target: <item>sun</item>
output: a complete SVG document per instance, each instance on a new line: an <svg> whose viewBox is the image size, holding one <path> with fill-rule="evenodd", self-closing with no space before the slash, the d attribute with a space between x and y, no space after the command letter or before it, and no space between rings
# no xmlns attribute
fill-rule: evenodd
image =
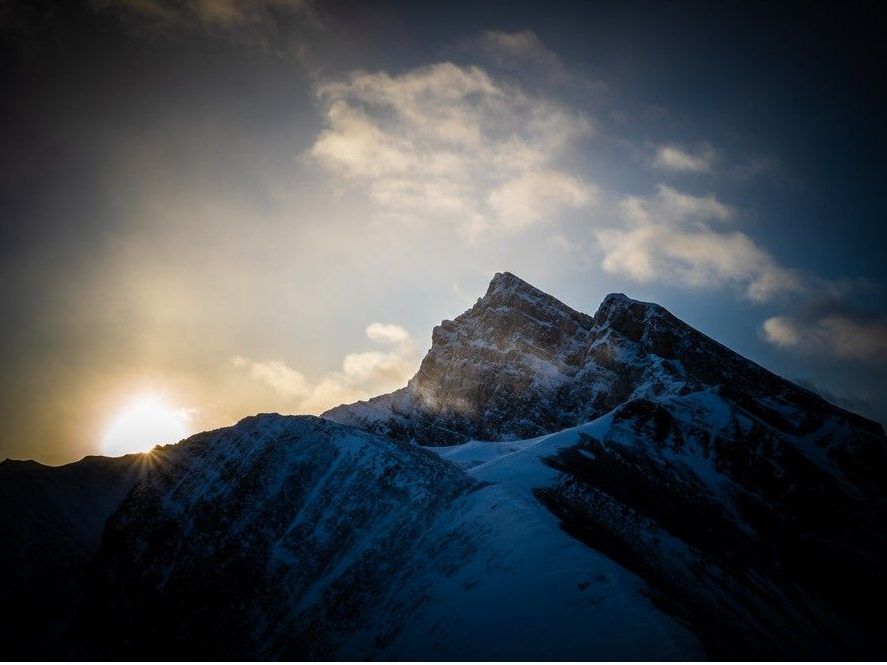
<svg viewBox="0 0 887 665"><path fill-rule="evenodd" d="M183 409L177 409L167 404L160 395L146 394L138 397L124 407L115 417L108 427L102 439L102 449L105 455L116 456L132 453L148 451L156 445L174 443L186 437L189 432L189 420L187 412Z"/></svg>

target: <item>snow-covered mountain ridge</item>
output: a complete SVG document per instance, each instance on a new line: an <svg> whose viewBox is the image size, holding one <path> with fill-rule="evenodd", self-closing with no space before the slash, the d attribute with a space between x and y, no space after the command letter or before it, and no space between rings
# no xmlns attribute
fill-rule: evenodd
<svg viewBox="0 0 887 665"><path fill-rule="evenodd" d="M643 594L644 581L603 555L568 536L523 482L482 483L423 447L397 442L314 417L291 417L268 414L245 419L233 427L200 435L155 453L166 459L134 489L108 523L96 564L101 574L88 603L88 624L76 629L90 636L83 655L107 657L188 657L274 659L577 659L592 653L601 657L693 657L703 653L697 638Z"/></svg>
<svg viewBox="0 0 887 665"><path fill-rule="evenodd" d="M659 305L634 301L619 293L607 296L593 317L578 312L507 272L495 275L485 296L464 314L434 329L431 349L404 390L328 411L323 416L398 439L434 446L449 444L440 454L465 462L468 472L486 480L493 469L557 469L558 475L531 486L535 497L561 519L564 530L646 579L652 599L693 628L713 656L751 658L863 654L884 649L884 640L868 609L885 594L887 441L881 426L842 409L751 362L680 321ZM526 450L512 440L542 437ZM553 432L578 431L572 438Z"/></svg>
<svg viewBox="0 0 887 665"><path fill-rule="evenodd" d="M56 469L39 468L41 478L78 478L76 485L32 484L33 464L2 464L12 490L0 493L2 514L33 504L26 521L42 524L32 533L13 519L3 554L24 552L34 533L67 557L65 541L78 511L58 511L65 502L86 497L95 515L77 526L78 575L50 617L38 617L14 652L21 657L255 659L637 659L882 658L887 652L878 606L887 594L886 440L881 426L830 404L722 346L653 304L610 294L593 316L581 314L509 273L501 273L471 310L434 328L431 350L406 388L316 417L264 414L154 450L139 469L100 457ZM101 466L112 475L89 476Z"/></svg>
<svg viewBox="0 0 887 665"><path fill-rule="evenodd" d="M883 427L844 410L749 361L685 324L659 305L632 300L619 293L607 296L594 316L579 313L508 272L495 275L485 296L464 314L433 329L432 344L417 373L403 389L362 402L333 408L322 416L398 439L428 445L445 445L471 440L512 440L532 437L588 422L629 401L682 395L712 389L737 406L754 411L763 421L788 436L799 437L810 443L808 453L819 457L854 485L876 490L887 473Z"/></svg>
<svg viewBox="0 0 887 665"><path fill-rule="evenodd" d="M714 658L817 658L827 654L861 657L883 651L885 644L873 608L887 589L882 566L885 554L883 512L805 454L795 441L784 439L751 413L739 410L713 390L659 400L634 400L589 423L524 442L475 442L434 449L485 483L521 483L560 520L563 530L645 579L647 595L660 607L691 628Z"/></svg>

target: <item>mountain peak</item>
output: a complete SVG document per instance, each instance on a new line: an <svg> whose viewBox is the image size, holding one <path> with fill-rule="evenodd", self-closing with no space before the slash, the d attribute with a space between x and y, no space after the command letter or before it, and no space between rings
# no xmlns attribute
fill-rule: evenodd
<svg viewBox="0 0 887 665"><path fill-rule="evenodd" d="M624 304L638 302L630 298L623 293L611 293L606 296L602 302L602 306L611 306Z"/></svg>
<svg viewBox="0 0 887 665"><path fill-rule="evenodd" d="M495 274L490 282L486 294L480 301L493 301L498 302L516 299L527 301L552 301L566 307L552 296L534 286L510 272L501 272Z"/></svg>
<svg viewBox="0 0 887 665"><path fill-rule="evenodd" d="M638 375L650 373L642 354L626 353L617 346L620 339L640 341L658 306L635 301L622 294L609 294L594 317L572 308L510 272L495 273L484 296L464 313L433 328L431 348L405 389L367 402L334 408L323 415L360 427L376 421L380 432L421 443L454 442L468 437L484 439L529 437L605 413L634 390L637 378L611 389L607 387L617 374ZM636 357L631 368L622 368L623 358Z"/></svg>
<svg viewBox="0 0 887 665"><path fill-rule="evenodd" d="M608 325L636 339L643 331L652 316L665 316L671 319L673 324L682 325L679 321L670 315L664 308L657 304L632 299L621 293L610 293L603 300L594 317L595 324L599 326Z"/></svg>
<svg viewBox="0 0 887 665"><path fill-rule="evenodd" d="M524 311L535 319L554 323L560 319L588 319L587 315L578 312L553 296L541 290L510 272L505 271L496 273L490 282L486 294L478 300L478 306L498 310L503 307L516 308ZM610 293L603 299L594 318L594 323L598 325L609 324L620 329L626 327L633 330L641 329L651 315L668 313L660 305L633 299L622 293Z"/></svg>
<svg viewBox="0 0 887 665"><path fill-rule="evenodd" d="M648 312L663 312L667 311L662 306L655 303L638 300L629 297L622 293L610 293L602 300L599 310L611 312L622 310L632 310L634 313L641 314Z"/></svg>
<svg viewBox="0 0 887 665"><path fill-rule="evenodd" d="M323 416L400 439L430 445L450 444L468 440L503 440L533 437L592 420L631 400L661 400L701 391L728 391L742 385L742 409L756 409L755 404L768 403L766 417L791 432L796 425L785 414L796 414L810 430L824 426L828 418L855 423L857 418L830 408L823 402L808 412L810 398L805 392L704 335L657 304L634 300L621 293L607 294L593 317L575 310L508 271L495 274L485 295L464 313L433 328L432 345L415 376L401 390L363 402L333 408Z"/></svg>
<svg viewBox="0 0 887 665"><path fill-rule="evenodd" d="M515 291L527 291L532 292L538 290L527 282L519 277L508 271L496 272L489 284L487 293L504 290Z"/></svg>
<svg viewBox="0 0 887 665"><path fill-rule="evenodd" d="M456 319L462 323L471 315L477 315L483 312L492 312L503 314L507 310L516 310L524 313L523 324L534 322L546 325L558 325L560 320L586 319L590 325L590 318L573 309L556 298L532 285L514 274L506 271L495 274L488 287L486 294L478 300L475 306Z"/></svg>

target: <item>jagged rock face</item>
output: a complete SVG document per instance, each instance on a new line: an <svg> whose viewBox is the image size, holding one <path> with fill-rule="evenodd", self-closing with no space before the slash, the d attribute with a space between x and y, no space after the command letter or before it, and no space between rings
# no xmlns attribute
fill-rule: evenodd
<svg viewBox="0 0 887 665"><path fill-rule="evenodd" d="M533 288L506 273L493 280L485 297L479 300L477 305L454 321L445 321L433 331L431 349L408 387L428 410L450 415L468 426L492 431L508 427L518 412L527 425L517 425L515 429L533 428L530 423L551 421L556 418L546 398L566 383L575 374L579 352L588 344L593 327L591 318L571 310L552 297Z"/></svg>
<svg viewBox="0 0 887 665"><path fill-rule="evenodd" d="M581 367L581 355L593 339L595 324L591 317L575 311L509 273L501 273L493 279L486 294L476 305L453 321L445 321L432 332L432 346L416 375L403 390L365 402L335 408L325 413L324 417L426 445L441 445L473 438L498 439L527 437L566 425L570 420L552 399L555 395L564 394Z"/></svg>
<svg viewBox="0 0 887 665"><path fill-rule="evenodd" d="M590 421L633 399L656 399L715 388L741 407L754 409L764 420L786 434L815 440L832 462L857 484L875 491L887 472L887 456L883 444L883 429L875 423L845 411L756 365L687 325L659 305L631 300L620 293L607 296L593 317L578 312L507 272L495 275L485 296L464 314L433 329L432 346L416 375L404 389L366 401L330 409L323 417L395 438L427 445L445 445L473 439L499 441L537 436Z"/></svg>

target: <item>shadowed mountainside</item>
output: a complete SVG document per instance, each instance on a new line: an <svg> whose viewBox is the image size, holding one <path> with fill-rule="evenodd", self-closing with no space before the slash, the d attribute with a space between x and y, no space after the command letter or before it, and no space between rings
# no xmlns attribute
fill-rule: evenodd
<svg viewBox="0 0 887 665"><path fill-rule="evenodd" d="M0 642L5 657L43 657L42 648L51 644L66 627L82 590L82 582L89 563L95 555L106 520L146 469L143 454L114 458L91 456L74 463L58 467L49 467L33 461L4 460L0 465L0 604L4 618L0 625Z"/></svg>

